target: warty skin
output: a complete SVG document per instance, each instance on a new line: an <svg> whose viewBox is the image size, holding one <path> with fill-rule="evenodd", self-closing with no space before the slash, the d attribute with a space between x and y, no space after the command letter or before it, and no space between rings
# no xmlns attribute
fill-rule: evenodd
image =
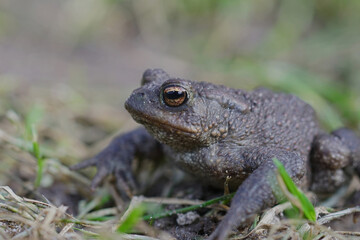
<svg viewBox="0 0 360 240"><path fill-rule="evenodd" d="M222 187L227 178L231 189L237 190L231 204L231 208L209 239L225 239L233 228L248 224L257 213L277 203L275 195L278 188L275 178L276 169L273 163L275 157L281 161L292 178L300 187L323 193L330 193L346 182L347 178L345 169L352 165L359 171L360 140L352 131L344 128L337 130L330 134L324 132L319 127L312 107L293 95L273 92L262 88L251 91L230 88L205 82L198 82L171 77L161 69L146 70L142 79L142 86L134 91L124 105L135 121L143 125L144 127L116 137L107 148L96 156L73 167L78 169L97 165L98 171L91 186L96 187L106 175L112 174L116 175L118 188L130 191L136 188L131 171L131 162L134 157L153 159L164 157L175 163L183 170L198 177L215 186Z"/></svg>

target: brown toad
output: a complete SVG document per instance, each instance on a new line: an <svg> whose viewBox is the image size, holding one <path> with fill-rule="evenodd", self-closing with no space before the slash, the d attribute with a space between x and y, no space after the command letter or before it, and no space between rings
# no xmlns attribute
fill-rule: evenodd
<svg viewBox="0 0 360 240"><path fill-rule="evenodd" d="M258 89L251 92L203 82L197 82L171 77L161 69L145 70L142 81L142 86L134 91L125 103L125 107L136 121L146 127L116 137L107 148L93 158L76 165L74 170L97 165L98 171L91 186L96 187L106 175L112 174L116 176L119 190L125 187L134 188L133 176L130 170L132 161L135 156L156 159L163 156L174 162L182 169L219 187L223 187L227 178L231 188L238 190L231 203L231 208L209 239L225 239L232 228L248 223L260 211L275 204L276 200L273 191L274 187L269 179L274 176L275 168L272 159L275 157L281 161L294 181L303 188L311 187L313 191L323 193L332 192L345 182L347 176L344 169L351 165L360 173L360 139L350 130L343 128L328 134L319 128L312 107L293 95L277 93L264 89Z"/></svg>

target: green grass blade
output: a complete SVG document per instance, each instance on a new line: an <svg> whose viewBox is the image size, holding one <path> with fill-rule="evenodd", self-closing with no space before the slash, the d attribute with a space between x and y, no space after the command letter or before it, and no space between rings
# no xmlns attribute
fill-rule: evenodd
<svg viewBox="0 0 360 240"><path fill-rule="evenodd" d="M316 222L316 213L313 205L310 200L306 197L304 193L300 191L299 199L301 203L304 213L306 218L313 222Z"/></svg>
<svg viewBox="0 0 360 240"><path fill-rule="evenodd" d="M29 140L33 139L33 129L40 121L43 117L43 108L39 105L34 105L28 112L25 117L25 127L26 135L25 139Z"/></svg>
<svg viewBox="0 0 360 240"><path fill-rule="evenodd" d="M284 166L278 159L274 158L273 160L275 165L277 166L279 173L285 184L289 192L297 198L300 202L303 211L306 218L311 221L314 222L316 221L316 215L314 207L311 202L305 195L301 190L299 190L291 178L288 174Z"/></svg>
<svg viewBox="0 0 360 240"><path fill-rule="evenodd" d="M121 225L117 228L117 232L122 233L130 233L138 221L141 220L142 217L145 211L145 207L144 206L140 204L140 205L133 209L129 215Z"/></svg>
<svg viewBox="0 0 360 240"><path fill-rule="evenodd" d="M37 160L37 173L34 185L35 185L35 188L39 187L41 182L43 171L44 163L45 159L42 157L39 144L38 142L37 133L34 126L31 127L32 143L32 152L35 157Z"/></svg>

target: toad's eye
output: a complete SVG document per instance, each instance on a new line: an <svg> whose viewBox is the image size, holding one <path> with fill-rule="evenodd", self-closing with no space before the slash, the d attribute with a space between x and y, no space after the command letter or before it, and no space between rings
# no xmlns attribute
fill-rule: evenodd
<svg viewBox="0 0 360 240"><path fill-rule="evenodd" d="M163 90L163 100L165 104L171 107L176 107L180 106L185 103L186 103L188 99L188 95L186 89L182 88L184 87L173 85L172 85L165 87Z"/></svg>

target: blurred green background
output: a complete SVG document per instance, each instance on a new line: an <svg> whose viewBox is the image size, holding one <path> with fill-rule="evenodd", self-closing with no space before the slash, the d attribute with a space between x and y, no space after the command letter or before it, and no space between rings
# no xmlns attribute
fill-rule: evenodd
<svg viewBox="0 0 360 240"><path fill-rule="evenodd" d="M240 1L220 0L187 0L179 1L155 0L1 0L0 5L0 91L8 97L10 90L18 89L14 98L21 99L24 93L36 88L38 93L23 103L25 110L34 103L46 99L46 94L60 96L73 108L91 103L99 103L115 107L125 114L122 104L131 91L138 86L142 72L147 68L161 67L174 76L223 84L238 88L251 89L257 86L265 86L277 90L294 93L315 107L321 121L328 130L344 125L360 129L360 0L302 0L248 0ZM2 113L10 108L8 104L0 103Z"/></svg>

